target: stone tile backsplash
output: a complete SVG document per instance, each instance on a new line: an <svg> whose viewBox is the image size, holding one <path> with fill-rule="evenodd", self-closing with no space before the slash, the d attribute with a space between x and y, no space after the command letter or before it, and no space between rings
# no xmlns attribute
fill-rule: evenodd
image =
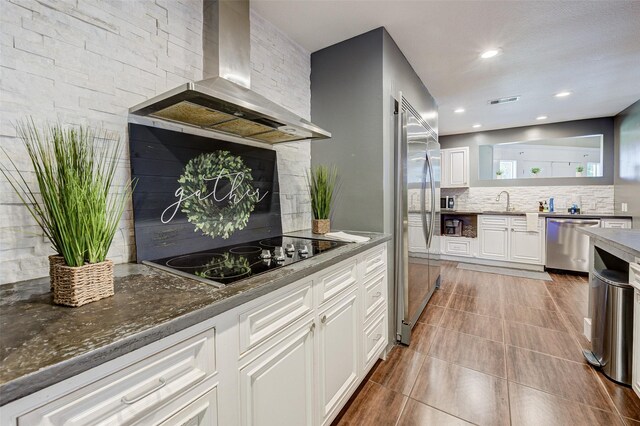
<svg viewBox="0 0 640 426"><path fill-rule="evenodd" d="M495 201L497 196L502 190L509 191L511 206L519 211L538 211L538 201L548 201L553 196L556 211L565 211L574 203L578 204L584 213L614 214L614 185L582 185L580 186L558 186L500 187L441 188L441 196L455 196L456 210L480 211L493 210L504 210L506 205L506 198L504 193L499 201Z"/></svg>

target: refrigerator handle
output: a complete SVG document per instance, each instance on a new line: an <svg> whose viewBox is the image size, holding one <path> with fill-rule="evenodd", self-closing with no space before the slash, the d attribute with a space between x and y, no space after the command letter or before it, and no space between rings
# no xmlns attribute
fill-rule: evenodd
<svg viewBox="0 0 640 426"><path fill-rule="evenodd" d="M430 179L431 201L431 217L429 233L429 237L427 243L427 248L428 250L431 246L432 239L435 228L435 220L436 216L435 211L436 206L435 203L435 198L436 192L433 170L433 166L428 152L426 156L427 161Z"/></svg>
<svg viewBox="0 0 640 426"><path fill-rule="evenodd" d="M421 189L420 202L420 207L422 223L423 232L425 240L426 248L428 249L430 245L429 243L431 238L430 233L431 226L427 224L427 218L425 206L427 186L427 173L431 177L430 169L429 156L425 152L425 160L422 173Z"/></svg>

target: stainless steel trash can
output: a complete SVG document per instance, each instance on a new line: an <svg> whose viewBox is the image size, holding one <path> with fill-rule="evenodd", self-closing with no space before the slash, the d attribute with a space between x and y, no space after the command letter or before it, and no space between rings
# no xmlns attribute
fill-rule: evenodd
<svg viewBox="0 0 640 426"><path fill-rule="evenodd" d="M590 311L592 315L592 352L585 351L585 356L591 364L601 368L606 376L616 382L627 385L631 385L632 369L633 319L633 308L634 288L628 284L628 274L615 270L606 269L601 271L592 271L590 286Z"/></svg>

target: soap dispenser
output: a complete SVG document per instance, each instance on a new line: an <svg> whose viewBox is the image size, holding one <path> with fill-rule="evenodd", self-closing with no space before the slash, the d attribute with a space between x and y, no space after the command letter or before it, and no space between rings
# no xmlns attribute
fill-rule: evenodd
<svg viewBox="0 0 640 426"><path fill-rule="evenodd" d="M549 207L546 200L544 202L543 212L549 212Z"/></svg>

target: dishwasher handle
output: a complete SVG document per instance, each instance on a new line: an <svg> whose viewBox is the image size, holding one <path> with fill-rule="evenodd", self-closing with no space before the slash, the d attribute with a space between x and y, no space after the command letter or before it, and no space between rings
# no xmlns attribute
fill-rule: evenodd
<svg viewBox="0 0 640 426"><path fill-rule="evenodd" d="M566 223L572 225L570 224L581 225L600 225L600 220L598 219L546 219L551 223L559 223L563 224Z"/></svg>

